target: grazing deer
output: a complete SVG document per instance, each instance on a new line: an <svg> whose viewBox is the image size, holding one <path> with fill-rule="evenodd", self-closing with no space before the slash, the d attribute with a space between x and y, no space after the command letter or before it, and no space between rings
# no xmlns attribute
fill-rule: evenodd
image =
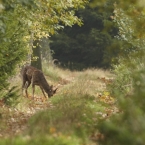
<svg viewBox="0 0 145 145"><path fill-rule="evenodd" d="M25 66L21 71L23 83L22 86L22 91L25 87L25 91L27 98L28 96L28 94L27 90L31 83L32 83L33 97L34 100L35 85L38 85L42 91L42 92L45 97L46 98L47 98L44 92L44 91L48 94L48 98L49 97L53 96L56 92L57 88L55 89L54 90L52 85L50 86L47 82L42 71L41 71L34 67L30 66Z"/></svg>

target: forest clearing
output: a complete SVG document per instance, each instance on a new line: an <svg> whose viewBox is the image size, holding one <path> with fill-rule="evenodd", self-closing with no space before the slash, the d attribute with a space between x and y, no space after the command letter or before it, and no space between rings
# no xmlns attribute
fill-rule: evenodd
<svg viewBox="0 0 145 145"><path fill-rule="evenodd" d="M122 0L120 1L112 0L24 0L0 0L0 144L5 145L69 145L145 145L145 88L145 27L145 0ZM44 97L47 93L48 99ZM40 87L34 85L39 85Z"/></svg>
<svg viewBox="0 0 145 145"><path fill-rule="evenodd" d="M100 120L104 120L108 118L113 114L119 112L115 105L115 98L111 97L108 93L106 89L107 80L108 82L113 79L113 74L106 70L96 69L88 69L81 72L77 71L72 72L68 70L64 70L53 66L48 67L44 64L44 72L49 84L53 84L59 86L58 91L52 98L48 98L48 100L43 101L43 95L38 86L36 90L37 93L34 100L32 98L32 92L31 85L28 91L29 93L29 98L25 96L21 95L15 100L6 100L17 103L13 108L13 106L9 107L1 99L1 124L0 128L1 132L0 135L1 139L3 139L0 143L3 144L19 144L19 140L23 140L23 144L40 144L41 142L36 143L36 142L33 143L33 139L36 138L40 141L44 137L52 138L51 139L50 143L47 143L47 139L43 141L45 145L46 144L53 144L58 138L58 142L66 144L93 144L93 140L97 141L97 140L105 138L100 133L95 131L97 124ZM21 90L22 83L22 79L19 73L18 75L10 79L11 85L18 86L19 90ZM18 92L21 94L23 92Z"/></svg>

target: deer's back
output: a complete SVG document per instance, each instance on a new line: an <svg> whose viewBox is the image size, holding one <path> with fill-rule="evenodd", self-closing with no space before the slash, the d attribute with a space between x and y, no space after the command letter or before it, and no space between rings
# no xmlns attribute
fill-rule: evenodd
<svg viewBox="0 0 145 145"><path fill-rule="evenodd" d="M26 74L28 81L32 81L31 80L34 82L32 83L36 85L40 85L43 86L47 84L45 83L47 83L45 78L41 70L38 70L38 69L31 66L27 66L25 67L26 69Z"/></svg>
<svg viewBox="0 0 145 145"><path fill-rule="evenodd" d="M43 86L47 84L46 80L42 72L43 71L37 70L35 70L32 75L33 79L32 77L33 81L33 82L35 85L39 85Z"/></svg>

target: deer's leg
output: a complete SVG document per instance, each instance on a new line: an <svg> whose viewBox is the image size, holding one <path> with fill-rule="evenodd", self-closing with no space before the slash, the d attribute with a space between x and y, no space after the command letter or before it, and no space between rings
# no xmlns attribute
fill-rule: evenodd
<svg viewBox="0 0 145 145"><path fill-rule="evenodd" d="M34 82L32 85L32 96L34 100L35 87Z"/></svg>
<svg viewBox="0 0 145 145"><path fill-rule="evenodd" d="M24 89L26 82L24 79L22 85L22 91Z"/></svg>
<svg viewBox="0 0 145 145"><path fill-rule="evenodd" d="M40 88L45 98L46 100L47 98L44 91L42 87L40 85Z"/></svg>
<svg viewBox="0 0 145 145"><path fill-rule="evenodd" d="M25 87L26 83L27 82L23 82L22 87L22 96L24 96L23 91Z"/></svg>
<svg viewBox="0 0 145 145"><path fill-rule="evenodd" d="M27 83L25 83L25 92L28 99L29 95L28 97L28 91L27 90L31 83L30 81L27 81Z"/></svg>
<svg viewBox="0 0 145 145"><path fill-rule="evenodd" d="M26 89L27 79L26 81L26 76L24 74L22 77L22 94L23 96L23 91L25 87Z"/></svg>

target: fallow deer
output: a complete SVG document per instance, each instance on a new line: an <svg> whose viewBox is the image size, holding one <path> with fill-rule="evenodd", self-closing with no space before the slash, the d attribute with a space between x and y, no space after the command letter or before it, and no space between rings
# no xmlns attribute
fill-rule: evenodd
<svg viewBox="0 0 145 145"><path fill-rule="evenodd" d="M25 66L21 71L22 78L23 82L22 87L22 91L25 87L25 91L27 98L28 96L28 92L27 90L31 83L32 83L33 97L34 100L35 86L36 85L38 85L40 88L45 98L47 98L44 92L45 91L48 95L49 98L55 94L57 89L58 88L54 89L52 85L50 86L46 80L42 71L34 67L30 66Z"/></svg>

